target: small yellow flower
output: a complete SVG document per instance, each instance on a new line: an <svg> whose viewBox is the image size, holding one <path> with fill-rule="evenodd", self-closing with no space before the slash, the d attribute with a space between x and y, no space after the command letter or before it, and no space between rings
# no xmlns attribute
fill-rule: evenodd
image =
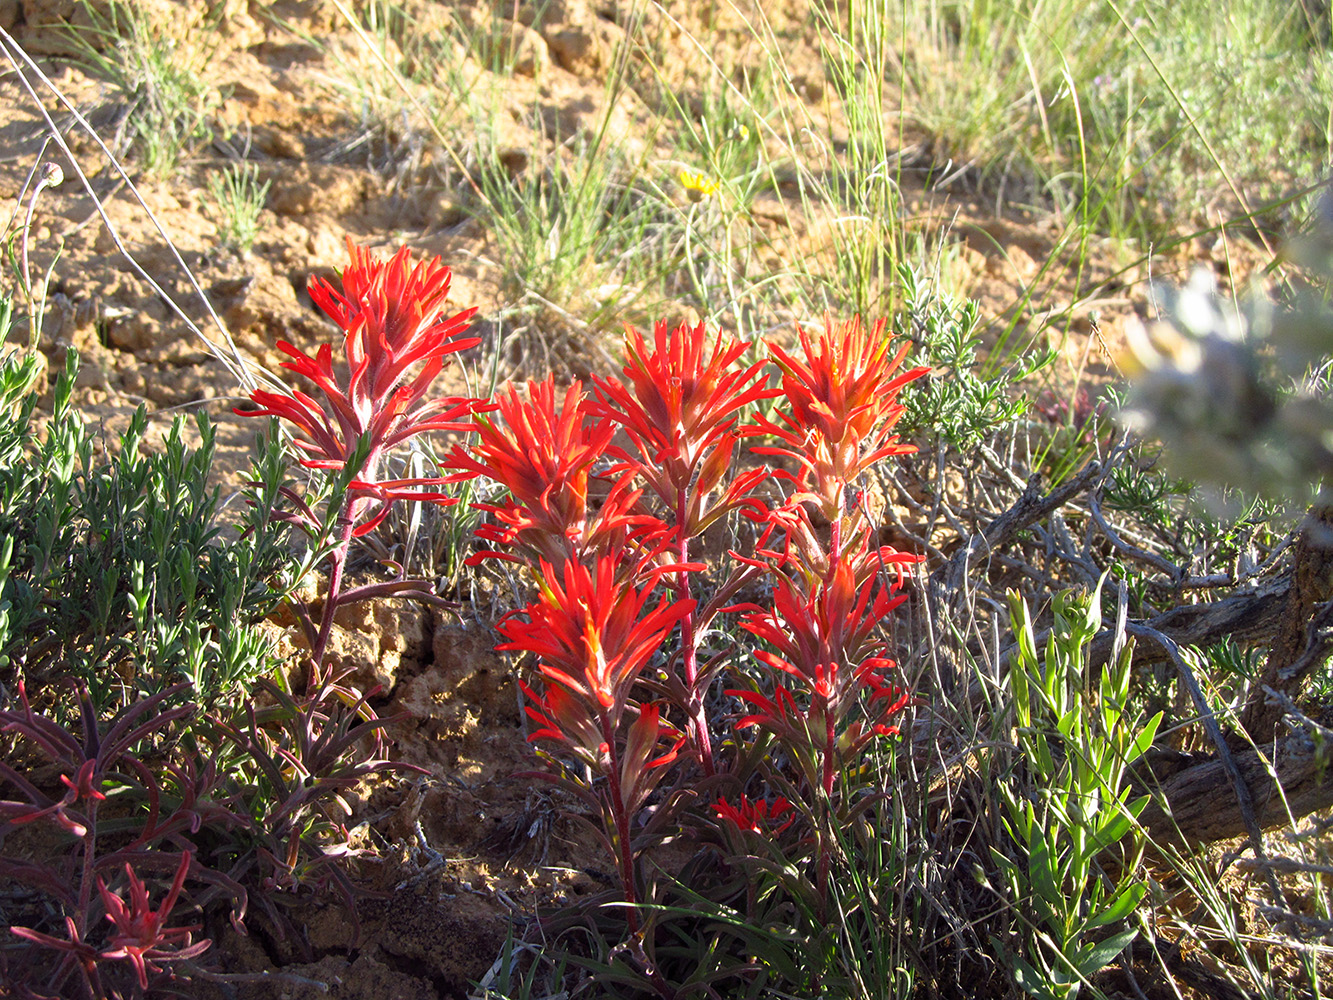
<svg viewBox="0 0 1333 1000"><path fill-rule="evenodd" d="M715 196L718 191L718 183L702 173L696 173L681 169L678 176L679 181L691 202L698 202L705 198Z"/></svg>
<svg viewBox="0 0 1333 1000"><path fill-rule="evenodd" d="M743 142L749 139L750 133L748 127L744 124L739 124L739 136L741 141Z"/></svg>

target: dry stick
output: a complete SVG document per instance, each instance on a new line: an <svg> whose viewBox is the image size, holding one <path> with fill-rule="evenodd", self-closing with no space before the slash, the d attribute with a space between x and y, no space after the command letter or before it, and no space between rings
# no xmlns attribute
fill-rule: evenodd
<svg viewBox="0 0 1333 1000"><path fill-rule="evenodd" d="M1326 935L1333 931L1333 922L1293 912L1275 907L1261 905L1256 908L1266 916L1285 921L1299 924L1308 928L1319 935ZM1281 941L1283 947L1300 947L1300 943L1285 941Z"/></svg>
<svg viewBox="0 0 1333 1000"><path fill-rule="evenodd" d="M1126 435L1113 450L1107 462L1106 469L1096 488L1089 493L1088 502L1091 519L1104 536L1122 555L1149 564L1166 575L1164 580L1146 581L1150 585L1172 590L1203 589L1239 586L1242 582L1258 578L1275 563L1290 542L1289 537L1275 546L1258 566L1250 567L1243 572L1238 568L1233 573L1192 576L1182 567L1153 552L1147 551L1128 542L1121 533L1110 525L1101 510L1101 498L1104 485L1114 467L1137 441L1132 435Z"/></svg>
<svg viewBox="0 0 1333 1000"><path fill-rule="evenodd" d="M1092 490L1088 496L1089 513L1101 532L1117 551L1127 557L1150 565L1164 573L1166 580L1146 580L1147 585L1153 585L1174 590L1210 588L1234 586L1236 581L1232 574L1216 574L1198 577L1187 575L1185 569L1156 554L1139 548L1126 541L1107 521L1101 511L1098 490Z"/></svg>
<svg viewBox="0 0 1333 1000"><path fill-rule="evenodd" d="M1187 688L1205 730L1217 749L1219 759L1231 782L1242 816L1251 848L1256 858L1264 862L1268 860L1263 844L1261 830L1254 812L1251 792L1232 756L1226 740L1211 708L1208 704L1192 669L1180 654L1179 648L1173 639L1146 625L1126 624L1126 631L1133 635L1151 639L1163 647L1169 655ZM1272 869L1267 867L1266 872L1269 891L1275 903L1284 907L1288 904Z"/></svg>
<svg viewBox="0 0 1333 1000"><path fill-rule="evenodd" d="M1039 472L1030 478L1024 491L1009 509L997 516L979 533L972 535L960 551L954 555L945 577L949 588L957 592L966 576L973 555L983 550L988 552L1000 547L1021 530L1049 515L1085 489L1101 472L1101 464L1092 460L1072 478L1044 496L1041 487L1041 476Z"/></svg>
<svg viewBox="0 0 1333 1000"><path fill-rule="evenodd" d="M1262 675L1262 684L1292 695L1298 695L1317 660L1309 657L1312 647L1318 645L1320 628L1327 624L1323 616L1316 618L1316 608L1333 598L1333 545L1329 542L1333 528L1333 504L1324 498L1309 509L1299 532L1293 554L1290 575L1291 584ZM1242 728L1256 744L1266 744L1276 736L1282 722L1282 709L1256 693L1246 705L1241 717Z"/></svg>
<svg viewBox="0 0 1333 1000"><path fill-rule="evenodd" d="M971 561L976 553L993 553L1019 532L1053 513L1085 489L1101 472L1101 464L1092 460L1073 477L1046 495L1042 493L1040 472L1030 477L1023 492L1008 509L996 516L979 532L965 536L960 529L959 536L968 539L939 572L930 574L927 605L937 607L941 613L932 612L931 617L941 621L952 620L954 615L946 609L956 609L958 600L968 597L967 581ZM951 693L958 680L956 676L937 675L937 681L945 694ZM969 699L978 692L969 690Z"/></svg>
<svg viewBox="0 0 1333 1000"><path fill-rule="evenodd" d="M1289 858L1278 857L1265 860L1257 859L1245 859L1238 862L1237 867L1246 870L1257 870L1264 867L1268 867L1278 871L1289 873L1305 873L1333 875L1333 866L1302 862Z"/></svg>
<svg viewBox="0 0 1333 1000"><path fill-rule="evenodd" d="M49 135L43 142L35 160L27 175L21 188L15 199L14 208L7 223L0 230L0 234L8 234L13 228L28 192L34 181L38 176L38 170L44 157L51 140Z"/></svg>
<svg viewBox="0 0 1333 1000"><path fill-rule="evenodd" d="M65 155L97 209L114 244L135 271L182 321L206 344L209 351L249 390L259 387L230 334L158 219L148 207L126 171L89 122L8 32L0 27L0 37L6 58L46 124L50 135ZM202 331L129 252L69 146L21 66L20 62L43 83L101 149L112 166L137 199L214 322L231 352L229 356Z"/></svg>

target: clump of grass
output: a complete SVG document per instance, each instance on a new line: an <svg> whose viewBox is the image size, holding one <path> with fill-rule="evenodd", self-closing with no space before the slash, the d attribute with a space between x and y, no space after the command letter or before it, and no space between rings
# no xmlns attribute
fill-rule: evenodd
<svg viewBox="0 0 1333 1000"><path fill-rule="evenodd" d="M899 57L903 120L907 132L924 140L941 182L965 178L986 182L999 197L1052 205L1102 233L1144 241L1159 240L1187 217L1196 226L1214 226L1217 212L1248 215L1266 203L1286 200L1313 178L1290 161L1277 172L1253 151L1299 147L1310 164L1326 162L1330 141L1328 83L1331 66L1326 47L1298 5L1256 0L1222 6L1189 0L1174 5L1050 2L993 3L988 0L914 0L903 4Z"/></svg>
<svg viewBox="0 0 1333 1000"><path fill-rule="evenodd" d="M220 170L210 170L207 180L209 196L219 235L224 244L244 255L249 253L258 234L260 215L263 211L271 184L270 180L260 181L258 167L253 164L234 163Z"/></svg>
<svg viewBox="0 0 1333 1000"><path fill-rule="evenodd" d="M131 150L137 154L147 174L162 178L172 173L184 155L213 136L212 115L219 102L218 92L204 81L201 70L206 56L198 49L188 50L161 26L150 23L137 8L111 1L105 13L85 4L91 26L83 32L70 32L79 63L108 82L119 94L124 106L112 145L119 155Z"/></svg>
<svg viewBox="0 0 1333 1000"><path fill-rule="evenodd" d="M1316 41L1298 6L1263 0L1248 0L1222 8L1196 1L1151 8L1142 16L1115 24L1129 41L1120 55L1093 78L1087 96L1090 142L1108 149L1119 147L1121 164L1135 163L1130 187L1146 204L1157 230L1183 221L1206 226L1214 223L1217 212L1250 214L1270 202L1281 201L1316 177L1299 163L1326 164L1332 139L1329 92L1333 69L1326 46ZM1287 153L1279 164L1255 155L1256 150L1281 150Z"/></svg>
<svg viewBox="0 0 1333 1000"><path fill-rule="evenodd" d="M505 290L509 314L529 320L543 317L582 339L618 325L635 299L657 284L672 254L672 231L660 191L640 177L628 156L595 140L584 140L569 153L559 150L544 162L517 174L498 152L483 160L476 175L481 199L475 212L494 241L497 258L506 262ZM557 339L539 338L547 367L564 364Z"/></svg>

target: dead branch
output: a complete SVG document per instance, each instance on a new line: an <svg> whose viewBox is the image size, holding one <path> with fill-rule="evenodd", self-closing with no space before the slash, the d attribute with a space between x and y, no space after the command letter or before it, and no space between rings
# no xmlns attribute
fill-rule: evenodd
<svg viewBox="0 0 1333 1000"><path fill-rule="evenodd" d="M1296 543L1290 577L1291 585L1281 608L1276 630L1261 682L1257 685L1242 715L1242 725L1253 741L1261 745L1273 739L1283 719L1283 707L1264 695L1265 686L1296 700L1314 667L1323 660L1328 646L1314 635L1316 607L1333 598L1333 505L1320 504L1309 511Z"/></svg>
<svg viewBox="0 0 1333 1000"><path fill-rule="evenodd" d="M1271 745L1266 755L1254 750L1232 754L1233 762L1251 796L1254 817L1261 830L1286 825L1313 812L1333 806L1333 769L1330 765L1331 750L1300 730ZM1156 842L1182 846L1194 846L1244 835L1247 827L1232 779L1221 760L1209 760L1185 768L1158 781L1154 776L1140 775L1151 789L1155 784L1157 794L1139 818Z"/></svg>

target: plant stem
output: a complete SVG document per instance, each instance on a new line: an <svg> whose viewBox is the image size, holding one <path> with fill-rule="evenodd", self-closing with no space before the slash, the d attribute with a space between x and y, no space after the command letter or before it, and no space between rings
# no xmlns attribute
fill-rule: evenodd
<svg viewBox="0 0 1333 1000"><path fill-rule="evenodd" d="M355 524L348 504L338 521L338 542L329 556L330 566L328 583L318 635L311 652L313 671L310 680L311 688L317 685L330 638L339 601L345 564Z"/></svg>
<svg viewBox="0 0 1333 1000"><path fill-rule="evenodd" d="M715 770L704 702L704 692L699 683L694 614L692 609L681 621L681 638L685 679L689 691L687 708L690 728L693 732L700 762L706 777L714 776ZM689 539L685 532L687 512L686 488L681 487L678 492L676 517L677 529L680 534L677 550L678 561L683 564L688 561ZM682 599L690 599L690 579L688 570L680 570L677 574L679 592Z"/></svg>
<svg viewBox="0 0 1333 1000"><path fill-rule="evenodd" d="M833 699L836 689L835 677L829 677L830 695L824 700L823 711L825 727L822 784L825 817L824 828L819 834L819 854L817 872L817 887L821 920L826 917L827 905L827 885L831 861L830 854L830 833L836 821L832 803L835 774L835 722L833 712ZM840 514L832 519L830 537L829 574L828 579L832 582L840 560L842 518ZM829 663L826 668L830 671L840 669L842 665ZM839 493L840 499L846 488L845 483Z"/></svg>
<svg viewBox="0 0 1333 1000"><path fill-rule="evenodd" d="M627 918L630 935L637 938L639 927L636 909L637 899L634 880L634 860L630 842L630 819L625 808L620 783L620 772L614 734L609 714L604 711L599 713L603 739L607 749L609 765L608 772L610 804L623 892L628 907Z"/></svg>
<svg viewBox="0 0 1333 1000"><path fill-rule="evenodd" d="M75 924L80 940L85 939L88 930L86 921L91 900L93 884L95 877L95 862L97 827L97 815L98 807L96 799L90 798L87 805L87 816L86 833L84 838L83 871L80 885L79 902L75 915Z"/></svg>
<svg viewBox="0 0 1333 1000"><path fill-rule="evenodd" d="M830 866L830 833L836 821L832 800L835 775L834 767L835 745L835 728L831 704L826 702L824 706L825 730L825 743L823 769L824 814L825 818L824 829L819 832L819 852L817 876L817 888L822 920L827 907L827 885Z"/></svg>

